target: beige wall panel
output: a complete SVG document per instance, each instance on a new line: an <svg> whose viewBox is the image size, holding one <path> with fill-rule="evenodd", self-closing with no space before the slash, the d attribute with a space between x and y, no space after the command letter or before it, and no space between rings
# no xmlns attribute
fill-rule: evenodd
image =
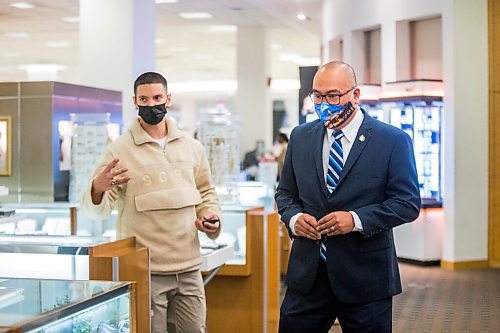
<svg viewBox="0 0 500 333"><path fill-rule="evenodd" d="M20 153L21 165L20 167L22 176L21 180L22 196L22 202L53 202L53 196L52 152L52 98L21 98L21 149Z"/></svg>
<svg viewBox="0 0 500 333"><path fill-rule="evenodd" d="M5 116L11 116L11 141L12 139L11 148L11 176L0 176L0 185L5 186L9 189L9 195L1 197L0 202L14 202L18 200L16 196L19 190L19 182L20 178L19 165L19 157L17 153L19 148L18 135L18 125L19 121L18 116L17 98L9 99L0 99L0 115Z"/></svg>
<svg viewBox="0 0 500 333"><path fill-rule="evenodd" d="M53 94L54 87L54 83L52 82L22 82L21 85L21 95L24 96L48 96Z"/></svg>
<svg viewBox="0 0 500 333"><path fill-rule="evenodd" d="M0 83L0 98L2 97L9 96L9 97L18 95L18 83L9 83L5 82L7 83Z"/></svg>

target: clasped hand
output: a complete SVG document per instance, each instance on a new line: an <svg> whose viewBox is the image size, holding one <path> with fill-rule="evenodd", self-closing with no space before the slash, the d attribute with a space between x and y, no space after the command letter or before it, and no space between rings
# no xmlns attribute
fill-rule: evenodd
<svg viewBox="0 0 500 333"><path fill-rule="evenodd" d="M321 239L322 235L333 236L349 233L353 231L354 227L354 221L351 213L346 211L337 211L326 215L318 221L313 216L304 213L299 216L295 224L295 233L299 236L305 237L313 240L317 240Z"/></svg>

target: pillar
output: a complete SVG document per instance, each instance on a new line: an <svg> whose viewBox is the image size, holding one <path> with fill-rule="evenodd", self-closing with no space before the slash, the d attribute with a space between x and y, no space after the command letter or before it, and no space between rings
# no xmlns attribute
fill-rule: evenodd
<svg viewBox="0 0 500 333"><path fill-rule="evenodd" d="M270 71L269 65L270 59L268 37L265 28L261 27L238 27L237 40L237 76L238 86L236 102L237 113L240 115L241 123L241 132L240 151L243 153L254 149L256 140L263 140L267 149L271 148L273 139L272 135L273 117L269 83Z"/></svg>
<svg viewBox="0 0 500 333"><path fill-rule="evenodd" d="M133 83L137 76L146 71L155 71L155 33L156 29L155 0L80 0L80 70L81 84L96 87L122 91L123 119L125 124L129 123L136 115L132 102L133 90Z"/></svg>

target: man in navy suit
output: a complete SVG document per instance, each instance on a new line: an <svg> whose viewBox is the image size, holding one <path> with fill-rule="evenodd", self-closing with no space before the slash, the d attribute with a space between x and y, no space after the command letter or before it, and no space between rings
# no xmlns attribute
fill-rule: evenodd
<svg viewBox="0 0 500 333"><path fill-rule="evenodd" d="M346 63L335 61L321 66L315 76L311 95L319 120L296 127L292 132L276 197L279 212L293 240L287 275L287 291L281 308L279 332L297 332L311 333L328 332L337 317L344 333L363 332L383 333L392 331L392 297L402 291L392 229L397 226L415 220L419 214L421 200L411 138L401 130L373 119L359 107L360 90L357 86L354 70Z"/></svg>

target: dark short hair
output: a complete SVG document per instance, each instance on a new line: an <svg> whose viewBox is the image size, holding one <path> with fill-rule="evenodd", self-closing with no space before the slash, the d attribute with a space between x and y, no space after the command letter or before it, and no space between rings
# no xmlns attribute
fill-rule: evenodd
<svg viewBox="0 0 500 333"><path fill-rule="evenodd" d="M137 92L137 88L139 85L150 84L161 83L164 87L166 92L168 92L167 85L167 81L164 76L158 73L154 72L147 72L142 74L135 80L134 85L134 94L135 96Z"/></svg>
<svg viewBox="0 0 500 333"><path fill-rule="evenodd" d="M289 141L287 135L284 133L279 133L278 138L285 142L288 142Z"/></svg>

